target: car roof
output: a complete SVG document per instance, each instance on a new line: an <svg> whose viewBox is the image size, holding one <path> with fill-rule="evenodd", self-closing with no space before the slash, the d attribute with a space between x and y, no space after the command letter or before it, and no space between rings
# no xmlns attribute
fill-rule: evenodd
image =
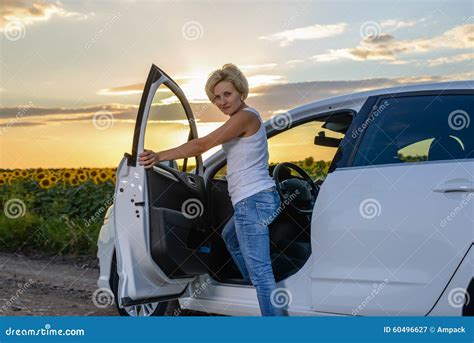
<svg viewBox="0 0 474 343"><path fill-rule="evenodd" d="M376 89L349 93L319 100L300 106L287 112L291 115L296 115L299 113L309 110L313 112L319 108L324 109L322 108L334 109L346 107L358 111L362 104L359 102L364 102L368 97L388 94L437 90L469 90L474 88L474 80L465 80L461 81L453 81L430 83L404 84L397 86Z"/></svg>

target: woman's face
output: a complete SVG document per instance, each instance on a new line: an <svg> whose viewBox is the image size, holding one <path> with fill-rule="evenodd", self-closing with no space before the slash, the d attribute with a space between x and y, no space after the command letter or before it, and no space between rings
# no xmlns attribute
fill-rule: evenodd
<svg viewBox="0 0 474 343"><path fill-rule="evenodd" d="M230 115L237 111L242 102L241 98L241 94L237 91L232 83L228 81L220 81L214 88L214 103L225 115Z"/></svg>

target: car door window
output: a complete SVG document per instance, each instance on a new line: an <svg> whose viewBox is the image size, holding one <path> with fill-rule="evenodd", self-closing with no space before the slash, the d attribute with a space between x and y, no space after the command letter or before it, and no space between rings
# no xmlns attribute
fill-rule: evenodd
<svg viewBox="0 0 474 343"><path fill-rule="evenodd" d="M183 106L179 100L164 83L162 84L155 93L151 106L145 130L144 141L144 148L157 152L169 149L174 148L188 141L190 130L190 125ZM195 167L196 163L194 159L179 159L175 160L180 171L189 171Z"/></svg>
<svg viewBox="0 0 474 343"><path fill-rule="evenodd" d="M314 143L315 136L322 135L326 137L339 138L343 138L343 134L326 129L322 127L325 122L317 121L311 121L288 129L268 139L269 161L270 169L280 162L290 162L295 164L305 170L312 179L324 179L328 172L329 167L335 155L337 149L334 147L328 147L316 145ZM226 164L214 176L215 179L223 179L226 174Z"/></svg>
<svg viewBox="0 0 474 343"><path fill-rule="evenodd" d="M337 149L333 147L320 146L314 144L315 136L322 135L326 137L339 138L343 138L344 135L321 127L325 122L316 121L312 121L289 129L273 137L268 140L269 158L269 165L271 166L283 162L290 162L295 164L305 170L312 179L324 179L328 172L329 167L333 159Z"/></svg>
<svg viewBox="0 0 474 343"><path fill-rule="evenodd" d="M444 95L438 96L424 95L387 98L378 100L384 106L369 115L370 123L364 133L352 166L380 165L384 164L448 160L474 158L474 125L470 123L474 108L474 103L472 95Z"/></svg>

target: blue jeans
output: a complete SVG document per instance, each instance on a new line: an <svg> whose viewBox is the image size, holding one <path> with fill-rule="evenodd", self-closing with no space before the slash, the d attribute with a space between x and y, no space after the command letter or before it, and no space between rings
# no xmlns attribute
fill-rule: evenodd
<svg viewBox="0 0 474 343"><path fill-rule="evenodd" d="M273 187L263 190L236 203L234 207L234 214L225 226L222 232L222 236L232 257L240 271L245 281L251 281L256 289L260 308L262 316L273 316L284 315L283 309L276 307L271 303L277 303L271 299L272 293L276 288L276 284L272 268L270 254L270 245L268 225L273 221L277 214L277 210L281 205L281 201L279 195L274 186Z"/></svg>

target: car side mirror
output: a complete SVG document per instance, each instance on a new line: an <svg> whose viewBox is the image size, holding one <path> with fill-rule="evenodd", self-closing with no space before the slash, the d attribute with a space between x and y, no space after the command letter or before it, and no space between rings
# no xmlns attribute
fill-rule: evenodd
<svg viewBox="0 0 474 343"><path fill-rule="evenodd" d="M318 136L315 136L314 140L314 144L317 145L329 147L333 147L338 148L342 140L341 138L326 137L324 131L322 131L318 133Z"/></svg>

